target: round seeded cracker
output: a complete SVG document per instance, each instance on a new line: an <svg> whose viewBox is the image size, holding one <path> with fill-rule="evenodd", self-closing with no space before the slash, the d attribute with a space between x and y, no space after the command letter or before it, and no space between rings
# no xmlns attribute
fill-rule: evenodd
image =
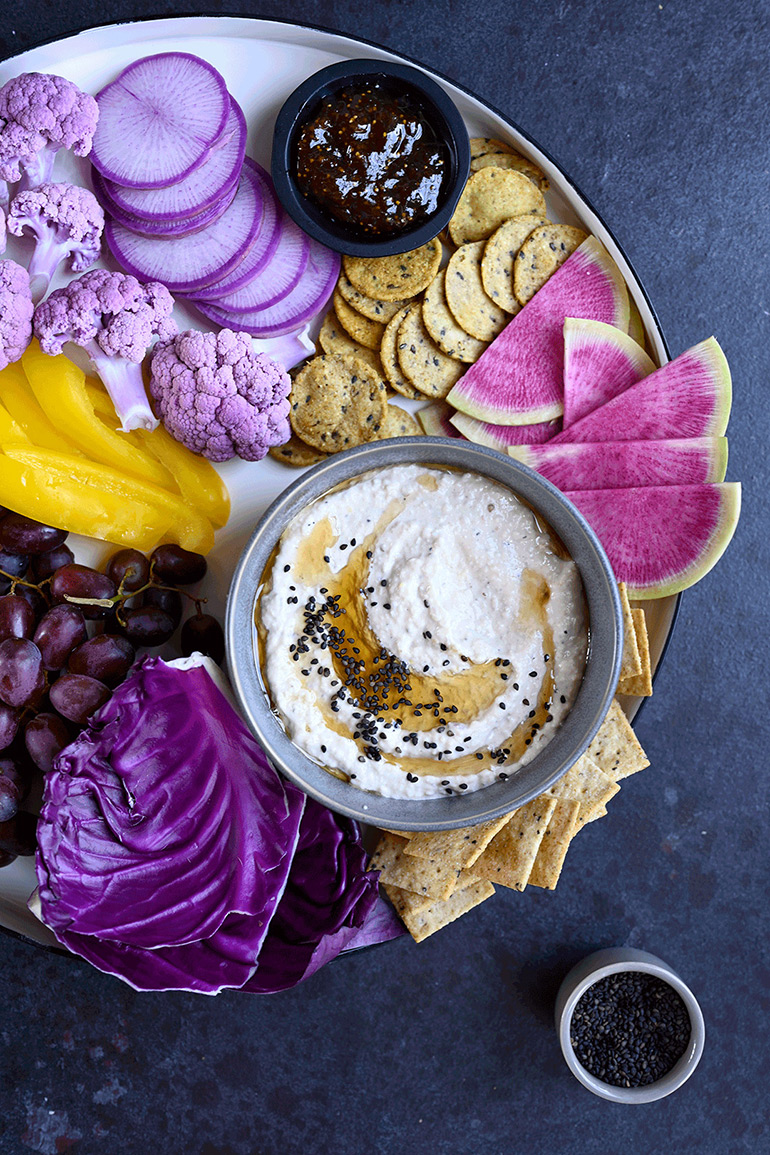
<svg viewBox="0 0 770 1155"><path fill-rule="evenodd" d="M370 320L384 324L388 323L396 313L406 304L406 300L388 301L380 300L369 297L357 290L345 276L341 275L337 284L337 290L344 300L354 309Z"/></svg>
<svg viewBox="0 0 770 1155"><path fill-rule="evenodd" d="M471 164L483 155L494 154L510 154L514 152L513 146L494 138L470 138L469 142L471 155Z"/></svg>
<svg viewBox="0 0 770 1155"><path fill-rule="evenodd" d="M389 385L398 393L407 398L420 400L424 399L424 394L405 379L400 366L397 353L398 329L408 313L419 306L414 303L405 306L396 314L386 327L384 332L380 350L380 357L385 377Z"/></svg>
<svg viewBox="0 0 770 1155"><path fill-rule="evenodd" d="M269 450L270 456L283 463L298 468L304 468L326 459L328 454L311 447L301 440L296 434L292 434L290 440L282 446L274 447Z"/></svg>
<svg viewBox="0 0 770 1155"><path fill-rule="evenodd" d="M385 412L386 396L385 383L371 367L358 358L325 354L312 358L298 375L293 385L290 397L290 419L293 430L308 445L326 452L334 452L375 439L378 435Z"/></svg>
<svg viewBox="0 0 770 1155"><path fill-rule="evenodd" d="M432 280L440 265L442 253L440 240L434 239L418 249L388 257L368 258L343 256L344 272L351 284L361 293L371 298L386 301L406 300L422 292Z"/></svg>
<svg viewBox="0 0 770 1155"><path fill-rule="evenodd" d="M546 223L542 218L532 215L510 218L487 241L481 261L481 274L483 287L488 296L501 308L511 314L517 313L521 307L515 296L513 285L515 258L522 244L534 229Z"/></svg>
<svg viewBox="0 0 770 1155"><path fill-rule="evenodd" d="M379 357L377 352L362 345L351 337L343 330L333 310L325 316L318 337L318 343L324 353L359 357L379 372L380 368Z"/></svg>
<svg viewBox="0 0 770 1155"><path fill-rule="evenodd" d="M431 339L423 324L421 309L415 308L409 311L399 327L397 339L397 352L399 364L404 375L423 395L434 398L444 398L466 370L464 364L445 355Z"/></svg>
<svg viewBox="0 0 770 1155"><path fill-rule="evenodd" d="M509 152L491 152L477 157L471 161L471 172L475 173L486 167L490 166L514 170L520 172L524 175L542 191L549 189L549 181L541 169L533 162L519 153L511 151Z"/></svg>
<svg viewBox="0 0 770 1155"><path fill-rule="evenodd" d="M384 326L378 322L369 320L350 306L342 297L339 292L335 291L332 300L334 311L341 326L355 341L369 349L378 350L380 346Z"/></svg>
<svg viewBox="0 0 770 1155"><path fill-rule="evenodd" d="M460 327L472 336L482 341L491 341L505 326L509 320L508 314L497 306L485 292L481 277L481 262L486 242L481 240L464 244L452 255L446 270L445 293L448 306Z"/></svg>
<svg viewBox="0 0 770 1155"><path fill-rule="evenodd" d="M535 229L523 243L517 255L514 268L514 294L521 305L526 304L550 277L588 236L584 231L576 227L559 224L548 224Z"/></svg>
<svg viewBox="0 0 770 1155"><path fill-rule="evenodd" d="M449 231L452 239L457 245L488 238L507 219L529 213L535 213L543 217L547 216L545 201L542 193L528 177L518 171L489 166L470 176L454 214L449 223Z"/></svg>
<svg viewBox="0 0 770 1155"><path fill-rule="evenodd" d="M426 330L442 352L456 360L472 364L480 357L486 347L486 343L465 332L458 324L448 307L445 292L446 270L440 270L426 291L422 305L422 317Z"/></svg>
<svg viewBox="0 0 770 1155"><path fill-rule="evenodd" d="M399 437L422 436L423 432L414 417L399 406L389 402L385 409L385 415L376 439L381 440Z"/></svg>

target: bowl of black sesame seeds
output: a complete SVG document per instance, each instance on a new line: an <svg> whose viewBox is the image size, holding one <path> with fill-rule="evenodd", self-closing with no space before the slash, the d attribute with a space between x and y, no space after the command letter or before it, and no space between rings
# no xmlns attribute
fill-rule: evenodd
<svg viewBox="0 0 770 1155"><path fill-rule="evenodd" d="M670 1095L692 1075L700 1060L706 1039L702 1013L694 995L667 963L646 951L629 948L611 948L592 953L575 966L565 978L557 995L555 1016L562 1052L571 1072L588 1089L601 1098L624 1103L648 1103Z"/></svg>

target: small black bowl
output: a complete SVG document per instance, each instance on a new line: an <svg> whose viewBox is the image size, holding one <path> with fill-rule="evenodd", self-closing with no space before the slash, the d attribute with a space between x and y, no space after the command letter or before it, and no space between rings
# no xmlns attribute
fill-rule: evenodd
<svg viewBox="0 0 770 1155"><path fill-rule="evenodd" d="M436 237L451 218L468 177L470 166L470 143L462 117L453 102L439 85L418 69L404 65L361 58L329 66L312 75L290 95L280 110L275 127L272 155L272 176L276 192L284 208L305 232L331 249L348 255L381 257L415 249ZM338 92L365 79L394 93L409 95L448 152L448 172L437 209L427 220L394 234L369 238L354 234L348 226L338 221L303 194L296 183L295 148L298 133L325 96Z"/></svg>

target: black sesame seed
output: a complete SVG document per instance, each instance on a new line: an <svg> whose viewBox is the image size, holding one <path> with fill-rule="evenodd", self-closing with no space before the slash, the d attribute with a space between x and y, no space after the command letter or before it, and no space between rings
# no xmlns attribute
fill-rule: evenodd
<svg viewBox="0 0 770 1155"><path fill-rule="evenodd" d="M499 705L499 706L502 710L506 710L506 706L505 702L501 702L497 704Z"/></svg>
<svg viewBox="0 0 770 1155"><path fill-rule="evenodd" d="M291 567L288 563L283 568L283 572L285 572L285 573L290 571Z"/></svg>

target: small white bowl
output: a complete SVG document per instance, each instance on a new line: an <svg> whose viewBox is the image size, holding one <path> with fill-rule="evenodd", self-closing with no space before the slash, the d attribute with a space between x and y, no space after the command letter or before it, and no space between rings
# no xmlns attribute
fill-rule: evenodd
<svg viewBox="0 0 770 1155"><path fill-rule="evenodd" d="M700 1061L705 1041L705 1028L702 1012L693 994L670 966L653 954L631 948L610 948L595 952L582 960L566 976L557 995L555 1007L555 1022L563 1055L573 1075L587 1088L599 1097L622 1103L647 1103L666 1097L681 1086L692 1074ZM636 1088L624 1088L605 1083L588 1072L579 1061L572 1046L570 1035L572 1015L579 1000L594 983L608 975L630 971L651 974L669 984L680 996L685 1004L691 1023L691 1035L686 1051L669 1072L653 1083Z"/></svg>

